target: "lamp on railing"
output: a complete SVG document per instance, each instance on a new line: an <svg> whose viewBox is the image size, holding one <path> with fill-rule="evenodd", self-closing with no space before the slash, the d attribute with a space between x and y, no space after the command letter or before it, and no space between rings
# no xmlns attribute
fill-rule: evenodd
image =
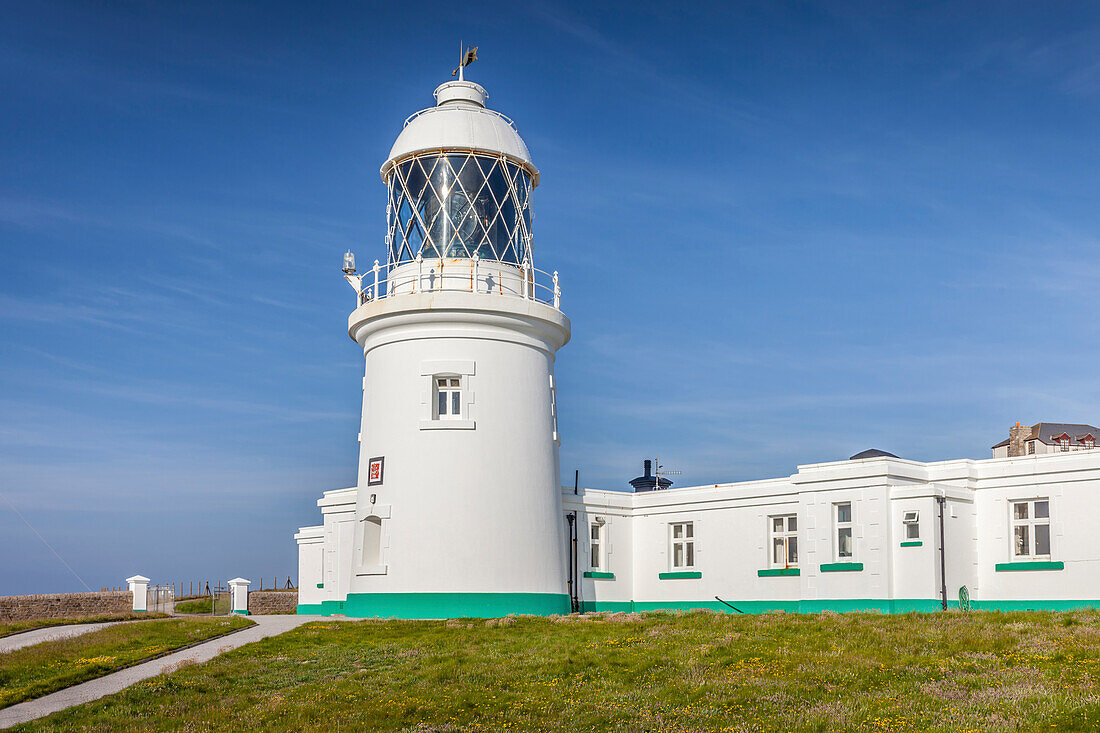
<svg viewBox="0 0 1100 733"><path fill-rule="evenodd" d="M354 275L356 272L355 258L354 253L349 250L343 255L343 272L347 275Z"/></svg>

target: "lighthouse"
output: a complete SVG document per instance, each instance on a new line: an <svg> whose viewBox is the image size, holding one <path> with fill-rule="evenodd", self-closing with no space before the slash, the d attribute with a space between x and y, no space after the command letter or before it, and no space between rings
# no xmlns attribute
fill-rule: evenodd
<svg viewBox="0 0 1100 733"><path fill-rule="evenodd" d="M318 502L325 523L299 529L299 612L361 617L433 618L569 613L560 476L555 373L555 354L570 338L570 322L562 311L558 274L536 268L532 200L540 175L512 120L488 108L485 88L461 78L434 89L435 105L408 117L379 172L386 191L385 259L359 272L352 253L345 254L344 273L356 290L356 306L348 318L348 333L362 350L365 361L357 486L326 492Z"/></svg>

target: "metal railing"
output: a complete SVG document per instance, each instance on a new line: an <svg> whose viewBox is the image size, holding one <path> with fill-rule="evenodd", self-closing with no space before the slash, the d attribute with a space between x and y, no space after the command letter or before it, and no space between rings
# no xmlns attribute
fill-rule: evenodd
<svg viewBox="0 0 1100 733"><path fill-rule="evenodd" d="M358 305L362 305L373 301L410 294L433 292L465 292L530 300L549 305L560 311L561 306L561 288L557 271L550 273L535 268L525 260L519 265L493 260L481 260L477 255L469 259L426 259L419 255L414 261L415 272L409 263L394 267L386 277L381 277L384 269L377 259L369 272L357 276Z"/></svg>

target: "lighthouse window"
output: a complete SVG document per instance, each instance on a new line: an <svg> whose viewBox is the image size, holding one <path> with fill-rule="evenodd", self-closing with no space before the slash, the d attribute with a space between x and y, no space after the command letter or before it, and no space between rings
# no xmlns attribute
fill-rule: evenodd
<svg viewBox="0 0 1100 733"><path fill-rule="evenodd" d="M672 568L676 569L687 568L693 568L695 559L693 522L684 522L670 524L671 540L671 552Z"/></svg>
<svg viewBox="0 0 1100 733"><path fill-rule="evenodd" d="M436 396L437 418L442 419L457 419L461 417L461 379L457 377L441 377L436 379Z"/></svg>
<svg viewBox="0 0 1100 733"><path fill-rule="evenodd" d="M418 156L397 164L387 180L390 190L388 238L391 264L414 260L419 253L428 258L456 257L470 258L476 253L480 259L518 264L531 257L530 175L522 167L501 158L482 154L452 154Z"/></svg>

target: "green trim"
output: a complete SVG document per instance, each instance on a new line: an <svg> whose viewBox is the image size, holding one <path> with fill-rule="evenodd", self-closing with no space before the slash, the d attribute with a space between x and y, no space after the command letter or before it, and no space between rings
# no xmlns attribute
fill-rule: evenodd
<svg viewBox="0 0 1100 733"><path fill-rule="evenodd" d="M799 576L800 572L799 568L793 567L789 567L785 568L762 569L757 571L758 577L785 576Z"/></svg>
<svg viewBox="0 0 1100 733"><path fill-rule="evenodd" d="M583 575L585 578L600 579L614 579L615 577L614 573L601 571L585 571Z"/></svg>
<svg viewBox="0 0 1100 733"><path fill-rule="evenodd" d="M317 583L316 586L319 589L323 589L324 587L324 583Z"/></svg>
<svg viewBox="0 0 1100 733"><path fill-rule="evenodd" d="M659 579L698 579L702 577L701 571L678 571L676 572L665 572L659 573Z"/></svg>
<svg viewBox="0 0 1100 733"><path fill-rule="evenodd" d="M820 564L820 572L841 572L862 571L864 567L862 562L838 562L832 563Z"/></svg>
<svg viewBox="0 0 1100 733"><path fill-rule="evenodd" d="M234 610L233 613L237 614L246 615L250 615L250 612L247 610Z"/></svg>
<svg viewBox="0 0 1100 733"><path fill-rule="evenodd" d="M305 615L343 615L356 618L435 619L469 617L474 618L493 618L511 615L533 615L544 616L570 613L571 603L568 594L540 593L361 593L348 595L346 601L324 601L319 604L298 604L297 613Z"/></svg>
<svg viewBox="0 0 1100 733"><path fill-rule="evenodd" d="M148 611L147 607L146 609L132 609L132 612L137 613L141 613L148 612Z"/></svg>
<svg viewBox="0 0 1100 733"><path fill-rule="evenodd" d="M1017 562L999 563L995 565L995 572L1014 571L1060 570L1064 570L1064 562L1060 561L1025 561L1021 562Z"/></svg>
<svg viewBox="0 0 1100 733"><path fill-rule="evenodd" d="M917 540L915 541L904 541L900 543L900 547L918 547L923 545L922 541Z"/></svg>

